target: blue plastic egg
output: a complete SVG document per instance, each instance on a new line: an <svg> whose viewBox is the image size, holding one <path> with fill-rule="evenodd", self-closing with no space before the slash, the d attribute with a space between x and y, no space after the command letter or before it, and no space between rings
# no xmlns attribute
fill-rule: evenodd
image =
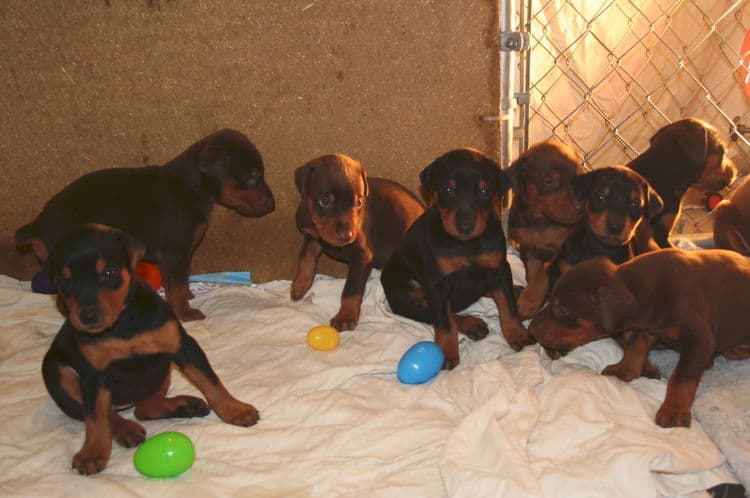
<svg viewBox="0 0 750 498"><path fill-rule="evenodd" d="M406 351L399 362L397 370L398 379L403 383L408 384L422 384L432 379L439 373L442 368L444 360L444 354L441 348L433 342L429 341L423 341L415 344Z"/></svg>

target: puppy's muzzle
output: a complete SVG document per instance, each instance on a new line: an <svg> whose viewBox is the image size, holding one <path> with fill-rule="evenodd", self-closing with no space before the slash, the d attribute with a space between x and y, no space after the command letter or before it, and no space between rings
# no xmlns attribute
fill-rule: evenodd
<svg viewBox="0 0 750 498"><path fill-rule="evenodd" d="M462 235L468 235L472 234L476 226L476 216L474 212L470 211L465 211L461 210L456 213L455 222L457 232Z"/></svg>

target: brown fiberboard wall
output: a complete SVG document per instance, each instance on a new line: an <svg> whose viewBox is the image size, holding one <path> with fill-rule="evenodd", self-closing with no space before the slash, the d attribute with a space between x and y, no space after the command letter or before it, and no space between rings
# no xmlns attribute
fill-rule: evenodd
<svg viewBox="0 0 750 498"><path fill-rule="evenodd" d="M225 126L243 130L260 148L267 166L267 177L277 199L277 211L261 219L247 219L220 207L215 209L208 232L193 261L193 272L251 270L256 281L291 278L301 237L293 223L298 196L293 183L293 169L324 152L344 152L363 162L371 175L393 178L416 191L419 171L441 153L462 145L477 147L497 157L497 128L479 120L479 116L497 113L496 5L494 1L380 0L344 1L158 1L34 2L7 0L0 2L0 169L0 273L28 279L38 268L30 255L16 255L11 239L13 231L36 215L48 198L77 176L100 168L164 163L201 137ZM342 265L322 260L321 272L342 275Z"/></svg>

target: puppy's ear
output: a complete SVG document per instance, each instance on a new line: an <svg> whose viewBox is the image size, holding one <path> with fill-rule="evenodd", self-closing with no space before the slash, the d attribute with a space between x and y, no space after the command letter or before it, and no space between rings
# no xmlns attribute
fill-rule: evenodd
<svg viewBox="0 0 750 498"><path fill-rule="evenodd" d="M425 202L430 206L434 201L434 195L435 193L432 184L436 171L440 169L444 163L442 156L431 163L420 172L419 176L420 180L420 184L419 188L420 194Z"/></svg>
<svg viewBox="0 0 750 498"><path fill-rule="evenodd" d="M511 163L511 165L503 171L504 174L517 196L523 194L523 185L525 168L527 161L526 157L522 155Z"/></svg>
<svg viewBox="0 0 750 498"><path fill-rule="evenodd" d="M435 160L427 166L421 171L419 175L421 187L426 189L427 191L431 191L432 187L432 180L434 176L436 171L441 167L444 162L442 157Z"/></svg>
<svg viewBox="0 0 750 498"><path fill-rule="evenodd" d="M505 195L511 188L513 184L510 178L507 173L502 170L498 164L497 169L497 173L496 184L499 196Z"/></svg>
<svg viewBox="0 0 750 498"><path fill-rule="evenodd" d="M56 306L60 314L67 318L69 315L69 311L64 299L60 293L58 293L55 300Z"/></svg>
<svg viewBox="0 0 750 498"><path fill-rule="evenodd" d="M299 193L305 196L307 187L308 181L313 172L315 168L313 162L309 162L295 169L295 184Z"/></svg>
<svg viewBox="0 0 750 498"><path fill-rule="evenodd" d="M602 327L604 332L611 334L621 331L621 326L624 318L630 314L635 301L635 297L623 282L618 277L614 277L611 281L599 287L597 291L597 297L599 301L599 307Z"/></svg>
<svg viewBox="0 0 750 498"><path fill-rule="evenodd" d="M364 188L364 196L366 199L369 195L369 187L368 176L364 167L361 167L361 177L363 182Z"/></svg>
<svg viewBox="0 0 750 498"><path fill-rule="evenodd" d="M588 197L594 185L598 172L596 169L582 174L574 176L571 180L571 184L574 194L578 199L583 200Z"/></svg>
<svg viewBox="0 0 750 498"><path fill-rule="evenodd" d="M710 131L705 127L696 124L683 134L681 134L677 137L677 141L683 153L688 157L690 161L701 166L705 163L708 155L709 147L709 135Z"/></svg>
<svg viewBox="0 0 750 498"><path fill-rule="evenodd" d="M146 251L146 247L144 243L125 232L117 230L116 236L122 243L128 255L130 264L130 271L133 272L138 262L140 262Z"/></svg>
<svg viewBox="0 0 750 498"><path fill-rule="evenodd" d="M647 219L652 220L662 212L664 205L663 201L659 194L652 188L648 182L644 182L643 188L646 193L646 213Z"/></svg>

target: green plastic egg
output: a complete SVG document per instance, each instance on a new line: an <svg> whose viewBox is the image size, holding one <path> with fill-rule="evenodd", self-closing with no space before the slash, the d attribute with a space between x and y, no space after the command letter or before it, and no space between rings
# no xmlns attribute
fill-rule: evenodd
<svg viewBox="0 0 750 498"><path fill-rule="evenodd" d="M165 478L178 476L192 466L195 458L195 448L189 437L182 433L171 431L158 434L150 438L140 445L133 457L135 468L144 476L155 478Z"/></svg>

